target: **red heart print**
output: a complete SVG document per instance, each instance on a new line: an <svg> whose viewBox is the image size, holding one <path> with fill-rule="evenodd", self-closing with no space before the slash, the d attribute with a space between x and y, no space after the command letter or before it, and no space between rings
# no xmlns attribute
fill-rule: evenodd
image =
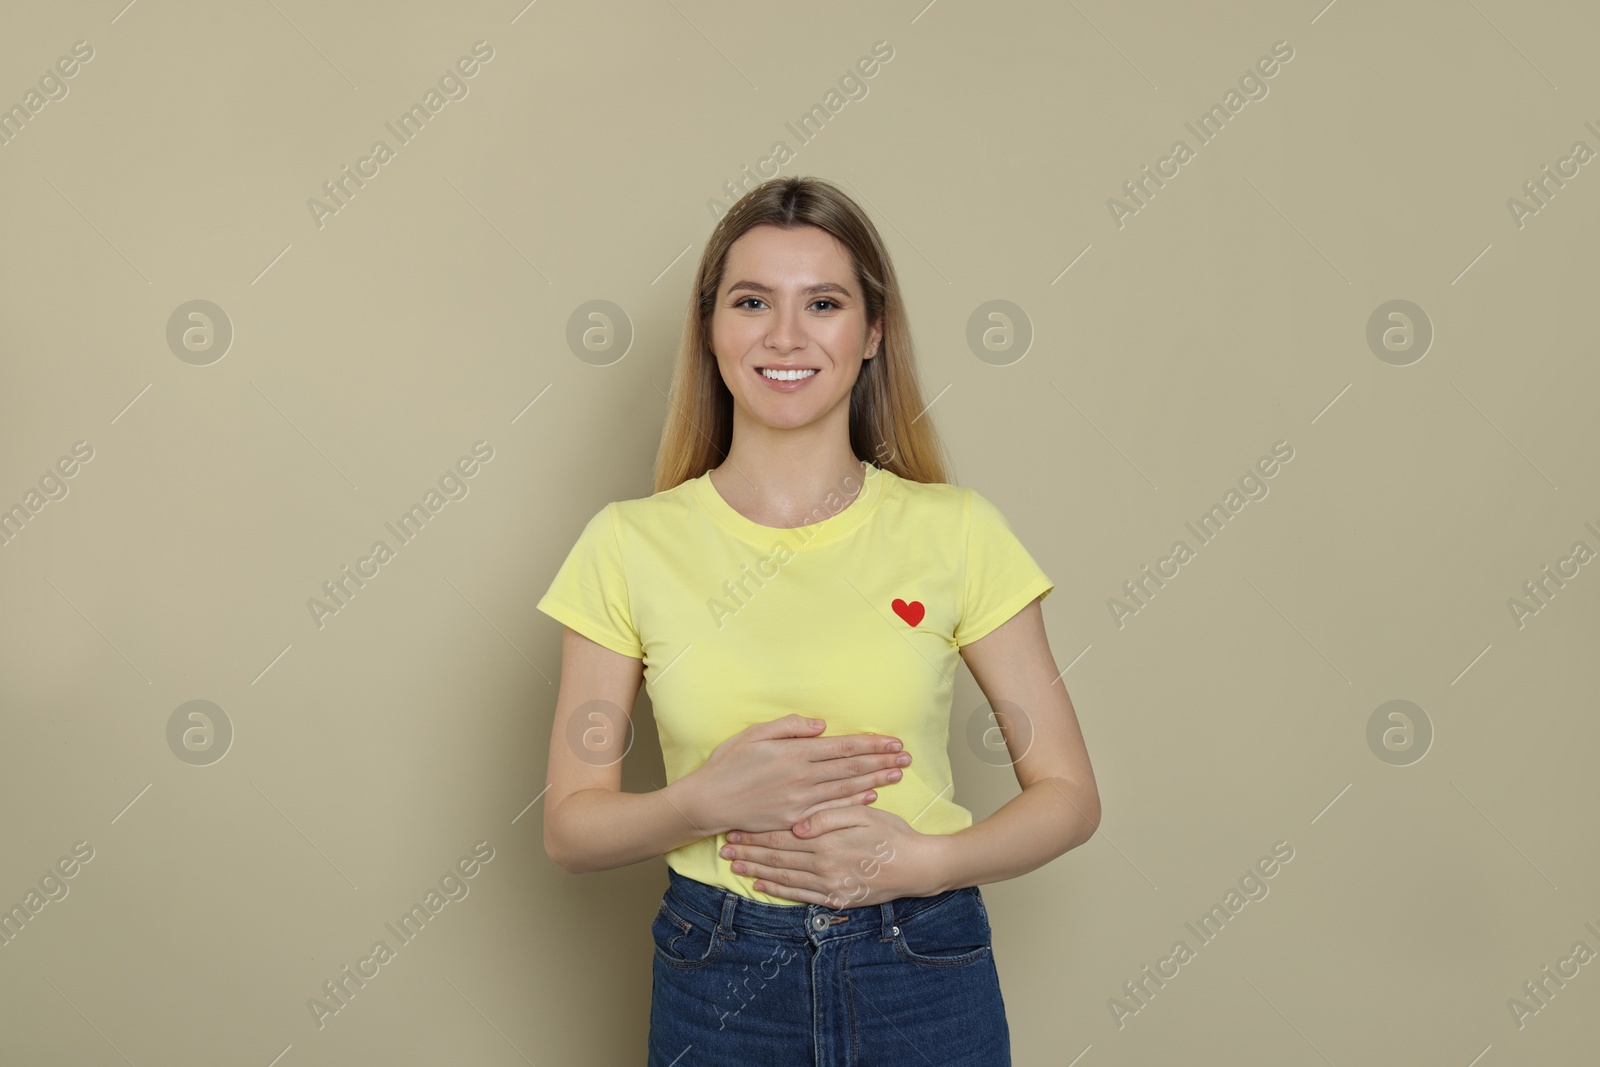
<svg viewBox="0 0 1600 1067"><path fill-rule="evenodd" d="M895 613L910 625L914 627L918 625L925 615L925 607L921 602L913 601L908 605L904 600L896 598L891 605Z"/></svg>

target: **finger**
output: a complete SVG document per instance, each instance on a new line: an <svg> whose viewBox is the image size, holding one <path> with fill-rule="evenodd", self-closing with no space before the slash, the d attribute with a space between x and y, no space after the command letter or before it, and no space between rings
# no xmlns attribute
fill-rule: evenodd
<svg viewBox="0 0 1600 1067"><path fill-rule="evenodd" d="M806 839L848 826L869 825L870 816L863 815L864 807L860 805L825 809L803 819L792 828L793 833L798 837Z"/></svg>
<svg viewBox="0 0 1600 1067"><path fill-rule="evenodd" d="M752 868L779 869L788 874L811 873L815 863L814 854L804 851L793 851L752 846L727 846L734 854L730 857L735 873L750 875L756 873Z"/></svg>
<svg viewBox="0 0 1600 1067"><path fill-rule="evenodd" d="M904 750L903 741L892 735L868 734L845 734L808 738L808 755L814 761L822 761L859 756L894 755Z"/></svg>
<svg viewBox="0 0 1600 1067"><path fill-rule="evenodd" d="M786 884L778 880L772 875L763 875L755 884L756 889L767 894L801 903L821 904L828 907L826 895L815 891ZM789 876L780 871L775 874L781 877Z"/></svg>
<svg viewBox="0 0 1600 1067"><path fill-rule="evenodd" d="M794 848L801 840L788 829L764 832L752 832L740 830L730 831L727 836L727 843L738 845L762 845L775 848Z"/></svg>
<svg viewBox="0 0 1600 1067"><path fill-rule="evenodd" d="M893 759L901 762L868 764L874 766L871 771L847 780L844 789L851 793L855 793L872 788L890 785L901 780L910 761L909 753L893 753ZM874 759L890 759L885 756Z"/></svg>
<svg viewBox="0 0 1600 1067"><path fill-rule="evenodd" d="M830 799L840 799L869 788L889 785L902 779L906 769L913 761L911 754L904 752L882 752L840 757L820 762L816 769L818 781L829 783Z"/></svg>
<svg viewBox="0 0 1600 1067"><path fill-rule="evenodd" d="M873 789L867 789L850 796L817 804L801 813L801 819L805 819L816 812L830 808L870 804L879 797L877 791Z"/></svg>
<svg viewBox="0 0 1600 1067"><path fill-rule="evenodd" d="M787 899L798 899L836 909L860 906L869 892L868 886L858 884L851 888L828 888L816 877L806 877L779 867L762 876L756 883L756 888L773 895L781 896Z"/></svg>
<svg viewBox="0 0 1600 1067"><path fill-rule="evenodd" d="M808 738L825 728L825 721L794 713L770 721L757 723L746 729L747 736L752 740L786 738ZM812 726L813 721L822 725Z"/></svg>

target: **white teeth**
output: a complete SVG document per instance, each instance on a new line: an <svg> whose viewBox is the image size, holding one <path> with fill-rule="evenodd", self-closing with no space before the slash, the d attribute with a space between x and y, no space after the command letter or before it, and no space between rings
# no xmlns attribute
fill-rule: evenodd
<svg viewBox="0 0 1600 1067"><path fill-rule="evenodd" d="M788 381L798 380L816 374L816 370L775 370L763 368L760 372L763 376L771 380Z"/></svg>

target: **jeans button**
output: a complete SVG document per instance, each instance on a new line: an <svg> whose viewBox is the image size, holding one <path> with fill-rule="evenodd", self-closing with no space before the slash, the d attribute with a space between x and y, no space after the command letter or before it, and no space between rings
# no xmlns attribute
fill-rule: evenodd
<svg viewBox="0 0 1600 1067"><path fill-rule="evenodd" d="M891 935L895 936L899 936L900 932L900 928L896 925L891 927Z"/></svg>
<svg viewBox="0 0 1600 1067"><path fill-rule="evenodd" d="M814 916L811 922L813 929L820 932L827 926L828 922L827 918L822 913Z"/></svg>

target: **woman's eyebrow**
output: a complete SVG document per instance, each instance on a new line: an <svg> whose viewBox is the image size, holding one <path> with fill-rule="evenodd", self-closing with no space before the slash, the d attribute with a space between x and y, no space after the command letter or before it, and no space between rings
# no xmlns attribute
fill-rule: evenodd
<svg viewBox="0 0 1600 1067"><path fill-rule="evenodd" d="M848 288L831 282L822 282L807 287L801 290L802 294L809 295L817 293L832 292L847 296L853 295ZM756 281L743 280L734 283L727 288L729 292L741 289L747 289L763 294L770 295L775 292L772 288Z"/></svg>

